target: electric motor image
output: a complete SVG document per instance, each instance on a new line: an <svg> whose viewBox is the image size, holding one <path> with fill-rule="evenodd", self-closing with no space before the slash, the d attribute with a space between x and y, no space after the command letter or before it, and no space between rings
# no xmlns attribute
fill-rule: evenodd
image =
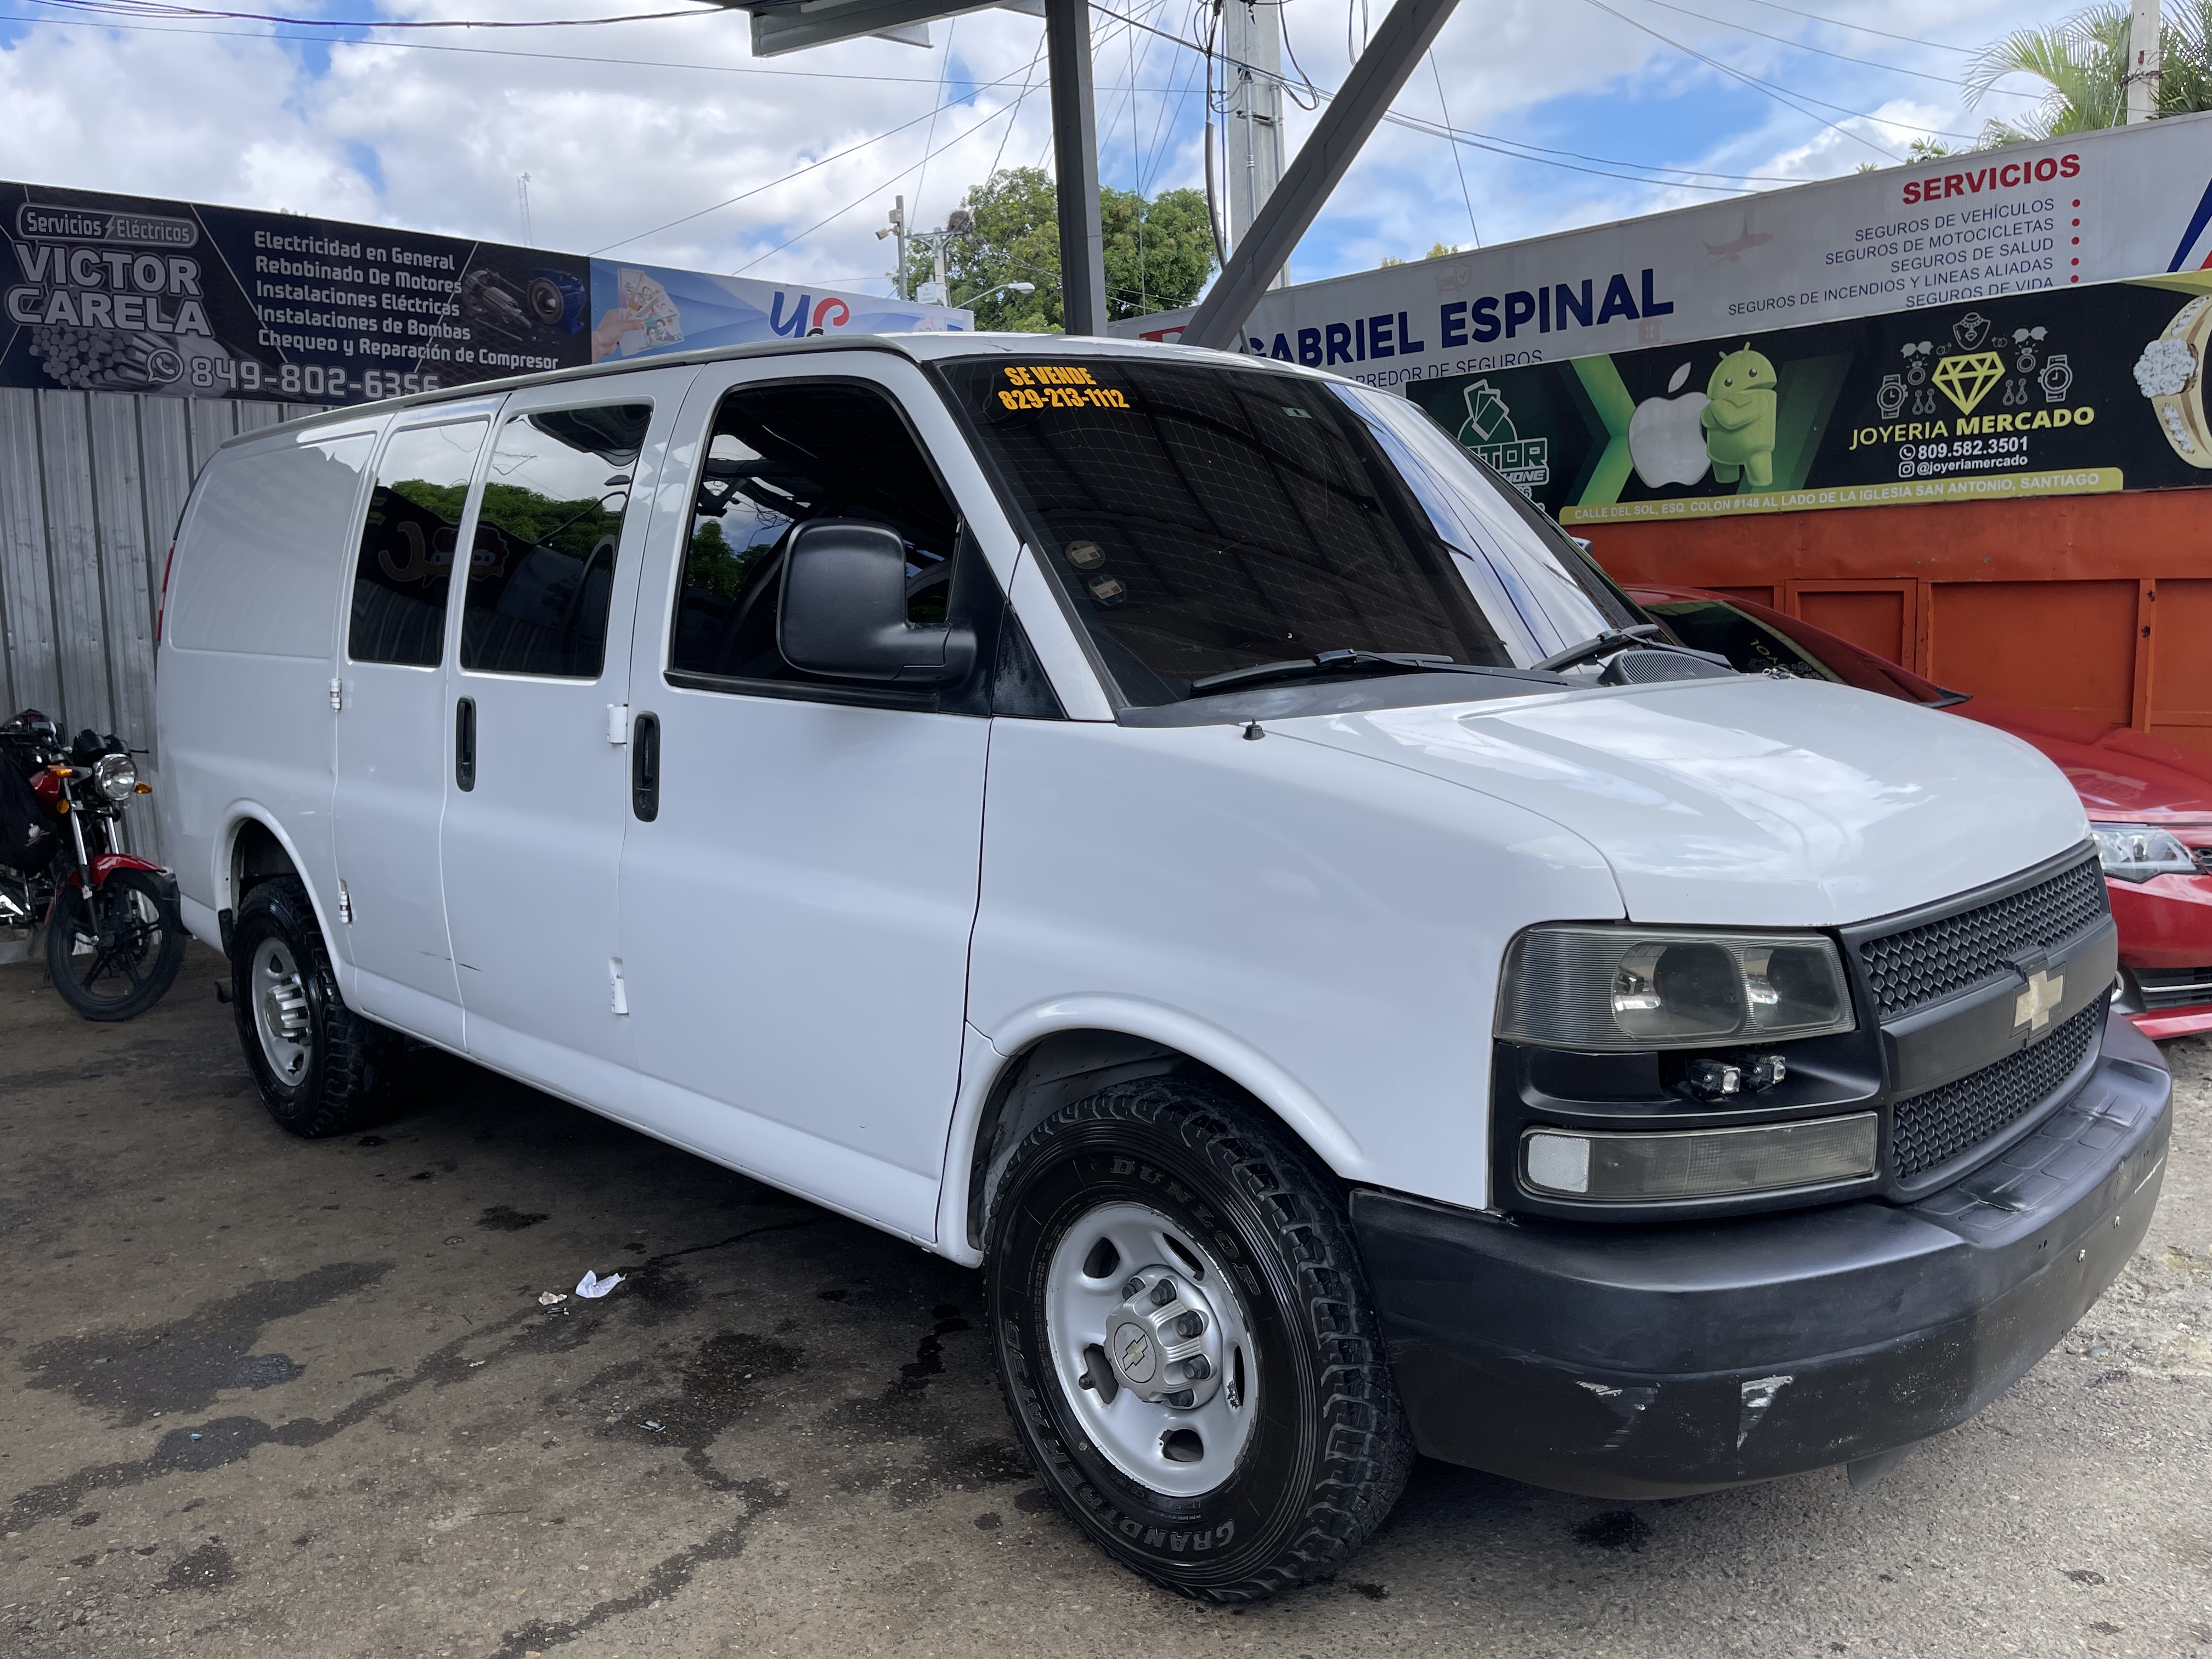
<svg viewBox="0 0 2212 1659"><path fill-rule="evenodd" d="M572 335L584 328L588 296L584 284L571 273L556 269L535 269L526 291L526 307L534 322Z"/></svg>

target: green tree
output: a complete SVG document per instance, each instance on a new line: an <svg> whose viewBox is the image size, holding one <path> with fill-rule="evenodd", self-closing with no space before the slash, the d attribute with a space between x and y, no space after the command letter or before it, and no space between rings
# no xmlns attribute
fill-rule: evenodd
<svg viewBox="0 0 2212 1659"><path fill-rule="evenodd" d="M2125 119L2127 78L2130 66L2129 7L2106 0L2059 22L2017 30L1984 47L1970 63L1965 80L1966 105L1976 109L2005 76L2025 74L2042 82L2046 91L2033 112L2014 119L1991 118L1986 124L1976 146L1982 149L2075 134L2121 125ZM2161 116L2212 108L2212 0L2169 0L2161 42L2157 110Z"/></svg>
<svg viewBox="0 0 2212 1659"><path fill-rule="evenodd" d="M962 204L972 226L970 234L952 239L946 253L951 303L974 304L979 329L1049 332L1064 327L1054 184L1042 169L1024 167L1003 170L968 191ZM1148 200L1133 191L1100 190L1109 316L1119 319L1194 303L1213 266L1212 240L1203 195L1189 189L1164 191ZM933 261L917 252L908 269L911 285L934 278ZM1013 280L1032 283L1034 293L977 297Z"/></svg>

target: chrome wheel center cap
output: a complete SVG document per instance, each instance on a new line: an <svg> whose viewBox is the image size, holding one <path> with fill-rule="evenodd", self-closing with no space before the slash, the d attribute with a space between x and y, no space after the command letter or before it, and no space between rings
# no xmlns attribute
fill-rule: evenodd
<svg viewBox="0 0 2212 1659"><path fill-rule="evenodd" d="M1105 1352L1120 1386L1148 1402L1189 1411L1209 1401L1221 1389L1220 1322L1206 1293L1180 1272L1158 1264L1139 1270L1122 1285L1123 1301L1109 1319Z"/></svg>
<svg viewBox="0 0 2212 1659"><path fill-rule="evenodd" d="M270 988L264 1000L264 1011L271 1029L286 1040L296 1042L306 1031L307 1025L307 1011L303 991L295 976Z"/></svg>

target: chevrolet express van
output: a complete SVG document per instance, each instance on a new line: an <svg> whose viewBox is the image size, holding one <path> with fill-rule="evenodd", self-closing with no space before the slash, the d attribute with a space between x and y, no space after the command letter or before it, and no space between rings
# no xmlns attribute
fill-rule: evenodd
<svg viewBox="0 0 2212 1659"><path fill-rule="evenodd" d="M198 481L173 556L158 669L164 820L191 930L229 956L242 1047L276 1121L306 1137L343 1132L375 1094L403 1036L443 1048L983 1271L995 1363L1018 1438L1067 1515L1116 1559L1188 1595L1243 1601L1334 1571L1387 1514L1417 1452L1588 1495L1681 1495L1843 1464L1858 1486L1989 1403L2079 1319L2144 1237L2164 1166L2170 1085L2155 1049L2112 1010L2115 932L2080 798L2047 760L2003 732L1831 683L1743 674L1671 641L1558 528L1402 400L1297 367L1138 343L933 335L773 343L451 389L239 436Z"/></svg>

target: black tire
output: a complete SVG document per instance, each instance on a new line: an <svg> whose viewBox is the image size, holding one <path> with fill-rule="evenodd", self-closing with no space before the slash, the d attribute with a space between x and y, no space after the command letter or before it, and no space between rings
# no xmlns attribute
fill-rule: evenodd
<svg viewBox="0 0 2212 1659"><path fill-rule="evenodd" d="M349 1010L340 998L315 913L301 881L287 876L261 881L238 908L232 934L233 1005L243 1050L269 1112L282 1127L301 1138L316 1139L345 1133L362 1123L380 1103L404 1056L398 1036Z"/></svg>
<svg viewBox="0 0 2212 1659"><path fill-rule="evenodd" d="M1006 1164L992 1205L986 1272L996 1371L1023 1443L1058 1504L1106 1553L1167 1589L1213 1603L1245 1603L1334 1573L1375 1531L1400 1495L1413 1459L1410 1437L1342 1202L1330 1178L1264 1113L1220 1085L1164 1079L1117 1085L1060 1110L1030 1133ZM1190 1244L1222 1266L1254 1354L1247 1402L1254 1413L1220 1484L1200 1494L1175 1496L1156 1490L1103 1451L1105 1418L1128 1382L1089 1388L1090 1429L1079 1413L1070 1363L1055 1362L1047 1281L1103 1217L1137 1206L1164 1218L1186 1280L1204 1278ZM1130 1272L1117 1297L1144 1283L1142 1264L1098 1259L1096 1248L1079 1271L1102 1284ZM1082 1367L1114 1363L1092 1346Z"/></svg>
<svg viewBox="0 0 2212 1659"><path fill-rule="evenodd" d="M155 1004L173 984L182 964L186 943L173 879L141 869L115 869L92 895L74 884L60 890L48 921L44 946L47 977L63 1000L88 1021L111 1022L133 1018Z"/></svg>

